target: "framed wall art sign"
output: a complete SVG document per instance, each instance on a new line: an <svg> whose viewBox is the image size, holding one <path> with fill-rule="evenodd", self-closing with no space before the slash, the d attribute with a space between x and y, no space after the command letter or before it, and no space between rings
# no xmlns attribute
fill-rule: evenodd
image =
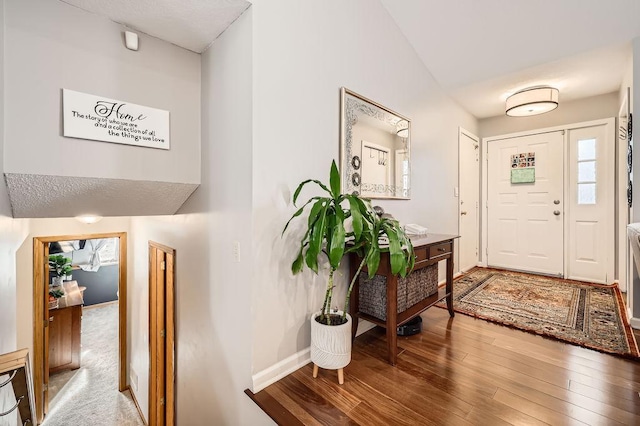
<svg viewBox="0 0 640 426"><path fill-rule="evenodd" d="M170 116L168 111L152 108L131 103L83 93L62 88L63 106L63 136L67 137L161 149L170 150Z"/></svg>

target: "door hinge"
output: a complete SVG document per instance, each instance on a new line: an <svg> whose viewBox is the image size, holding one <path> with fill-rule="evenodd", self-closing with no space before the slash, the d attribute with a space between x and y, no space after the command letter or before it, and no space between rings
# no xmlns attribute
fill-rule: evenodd
<svg viewBox="0 0 640 426"><path fill-rule="evenodd" d="M44 328L47 328L49 326L49 322L51 321L48 320L44 320Z"/></svg>
<svg viewBox="0 0 640 426"><path fill-rule="evenodd" d="M166 265L165 261L162 261L161 265L161 269L164 270L166 269Z"/></svg>
<svg viewBox="0 0 640 426"><path fill-rule="evenodd" d="M160 336L162 337L166 337L166 333L165 329L164 329L160 331Z"/></svg>
<svg viewBox="0 0 640 426"><path fill-rule="evenodd" d="M160 405L164 406L165 404L165 398L163 397L161 398L160 399Z"/></svg>
<svg viewBox="0 0 640 426"><path fill-rule="evenodd" d="M43 382L43 391L48 391L48 384L44 384Z"/></svg>

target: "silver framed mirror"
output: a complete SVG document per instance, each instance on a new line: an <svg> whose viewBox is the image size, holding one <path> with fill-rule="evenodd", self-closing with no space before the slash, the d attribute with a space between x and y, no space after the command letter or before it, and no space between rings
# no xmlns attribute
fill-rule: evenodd
<svg viewBox="0 0 640 426"><path fill-rule="evenodd" d="M365 198L380 199L410 199L410 148L411 120L379 104L343 87L341 91L340 150L340 168L343 193L357 194Z"/></svg>

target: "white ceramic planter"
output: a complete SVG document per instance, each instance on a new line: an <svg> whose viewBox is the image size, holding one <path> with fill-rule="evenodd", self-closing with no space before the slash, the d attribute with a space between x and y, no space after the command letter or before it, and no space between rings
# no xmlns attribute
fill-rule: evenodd
<svg viewBox="0 0 640 426"><path fill-rule="evenodd" d="M318 323L315 319L321 312L317 312L310 318L311 326L311 345L310 349L311 361L318 367L326 369L342 369L350 363L351 357L351 330L352 320L349 314L346 315L347 321L345 324L330 326ZM337 313L342 314L342 312Z"/></svg>

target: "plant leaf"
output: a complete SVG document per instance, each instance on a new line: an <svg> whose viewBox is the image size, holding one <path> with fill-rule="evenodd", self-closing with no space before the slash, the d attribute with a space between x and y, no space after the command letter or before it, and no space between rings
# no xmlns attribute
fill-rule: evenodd
<svg viewBox="0 0 640 426"><path fill-rule="evenodd" d="M356 241L360 239L363 229L363 216L360 210L360 206L356 200L356 197L352 196L348 196L347 198L349 202L353 228Z"/></svg>
<svg viewBox="0 0 640 426"><path fill-rule="evenodd" d="M308 219L308 228L312 228L313 223L318 219L318 215L324 205L324 204L328 202L328 198L319 198L319 196L316 202L315 202L310 211Z"/></svg>
<svg viewBox="0 0 640 426"><path fill-rule="evenodd" d="M303 251L302 253L303 247L301 246L300 250L296 258L292 264L291 268L293 275L297 274L302 271L302 269L304 264Z"/></svg>
<svg viewBox="0 0 640 426"><path fill-rule="evenodd" d="M294 193L293 200L293 204L296 205L296 202L299 195L302 189L306 184L311 182L315 183L332 196L332 194L329 190L324 184L317 180L313 179L307 179L298 185L298 186Z"/></svg>
<svg viewBox="0 0 640 426"><path fill-rule="evenodd" d="M399 241L398 236L393 230L389 231L387 226L385 228L385 233L389 240L389 253L390 258L391 270L392 274L397 274L406 268L406 260L401 246Z"/></svg>
<svg viewBox="0 0 640 426"><path fill-rule="evenodd" d="M344 227L342 221L338 221L333 229L330 248L329 249L329 260L331 265L335 270L339 267L341 260L345 250L345 232Z"/></svg>
<svg viewBox="0 0 640 426"><path fill-rule="evenodd" d="M337 167L335 160L332 161L330 176L330 181L331 191L334 199L338 199L340 195L340 185L341 183L340 178L340 174Z"/></svg>
<svg viewBox="0 0 640 426"><path fill-rule="evenodd" d="M282 236L288 227L291 221L296 217L300 216L306 206L312 202L313 200L320 199L320 197L313 197L307 201L302 207L297 210L294 214L287 222L281 234L281 236Z"/></svg>
<svg viewBox="0 0 640 426"><path fill-rule="evenodd" d="M379 246L376 240L372 245L367 258L367 266L369 278L373 278L378 269L380 261L380 253Z"/></svg>

